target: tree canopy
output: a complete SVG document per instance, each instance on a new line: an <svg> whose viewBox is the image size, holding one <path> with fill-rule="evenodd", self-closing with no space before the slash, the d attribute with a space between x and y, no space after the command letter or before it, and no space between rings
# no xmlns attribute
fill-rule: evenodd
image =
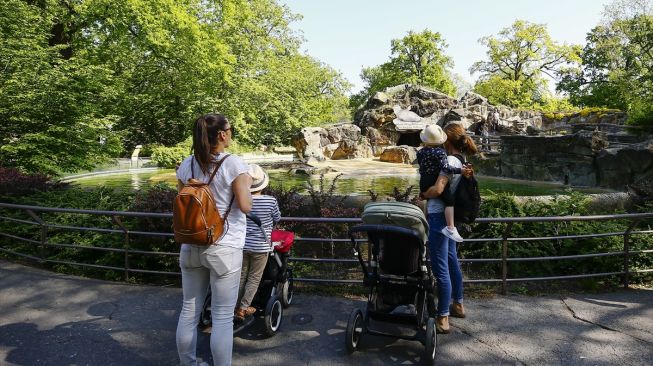
<svg viewBox="0 0 653 366"><path fill-rule="evenodd" d="M547 77L558 80L561 71L568 65L579 61L580 46L561 44L552 40L545 25L531 23L521 20L516 20L510 27L504 28L495 36L482 37L478 42L487 47L487 60L475 62L470 69L471 73L481 73L480 79L475 86L475 90L489 99L492 104L502 104L514 107L531 107L536 104L544 104L549 96Z"/></svg>
<svg viewBox="0 0 653 366"><path fill-rule="evenodd" d="M365 84L364 89L359 93L351 97L351 106L355 108L359 106L373 94L388 87L406 83L430 87L454 96L456 91L450 70L454 66L451 58L445 55L444 51L447 46L440 33L425 30L418 33L411 31L404 37L400 39L392 39L391 44L391 56L388 62L374 67L362 68L361 77Z"/></svg>
<svg viewBox="0 0 653 366"><path fill-rule="evenodd" d="M558 86L559 90L568 93L572 102L578 105L617 108L628 111L632 123L653 125L653 5L650 1L636 0L634 1L617 1L606 7L603 22L591 30L586 37L587 42L582 52L582 66L567 70Z"/></svg>
<svg viewBox="0 0 653 366"><path fill-rule="evenodd" d="M348 114L346 92L351 86L339 73L315 59L298 51L303 39L288 26L299 17L273 0L5 0L0 5L0 164L51 174L90 168L103 159L130 151L135 144L175 145L189 137L191 123L198 114L214 111L226 114L240 132L239 140L248 145L288 143L293 131L299 127L337 121Z"/></svg>

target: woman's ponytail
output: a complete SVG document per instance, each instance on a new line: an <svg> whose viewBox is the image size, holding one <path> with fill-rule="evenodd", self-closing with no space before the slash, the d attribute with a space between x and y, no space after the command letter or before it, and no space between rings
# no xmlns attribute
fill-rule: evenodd
<svg viewBox="0 0 653 366"><path fill-rule="evenodd" d="M206 175L209 173L209 167L212 161L211 148L216 145L218 141L217 137L219 132L225 130L225 128L229 122L225 116L218 114L207 114L197 118L193 127L193 152L195 159L198 163L202 172Z"/></svg>
<svg viewBox="0 0 653 366"><path fill-rule="evenodd" d="M473 155L477 153L478 149L476 145L472 139L468 136L464 128L460 124L454 123L450 123L445 126L443 130L447 135L447 139L450 144L457 150L464 154L469 155Z"/></svg>
<svg viewBox="0 0 653 366"><path fill-rule="evenodd" d="M477 154L478 150L477 146L473 140L469 135L465 134L462 138L463 138L462 148L461 150L464 154L469 155L473 155Z"/></svg>

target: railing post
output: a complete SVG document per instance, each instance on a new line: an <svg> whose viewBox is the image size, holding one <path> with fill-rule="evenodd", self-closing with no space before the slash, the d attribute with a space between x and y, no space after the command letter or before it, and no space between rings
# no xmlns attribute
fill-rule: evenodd
<svg viewBox="0 0 653 366"><path fill-rule="evenodd" d="M625 289L629 287L629 272L630 242L630 234L634 228L640 221L639 219L634 219L628 227L624 233L623 246L624 257L623 268L624 275L623 276L623 285Z"/></svg>
<svg viewBox="0 0 653 366"><path fill-rule="evenodd" d="M37 215L32 210L28 209L26 211L30 217L40 225L41 229L41 233L40 258L42 262L46 256L47 235L48 227L46 223Z"/></svg>
<svg viewBox="0 0 653 366"><path fill-rule="evenodd" d="M513 222L508 222L503 234L502 241L502 286L501 291L502 295L507 295L507 276L508 268L507 264L508 250L508 240L512 228Z"/></svg>
<svg viewBox="0 0 653 366"><path fill-rule="evenodd" d="M125 236L124 255L124 267L125 271L124 275L125 277L125 281L128 282L129 280L129 244L129 232L127 228L123 224L118 216L112 216L113 221L123 230Z"/></svg>

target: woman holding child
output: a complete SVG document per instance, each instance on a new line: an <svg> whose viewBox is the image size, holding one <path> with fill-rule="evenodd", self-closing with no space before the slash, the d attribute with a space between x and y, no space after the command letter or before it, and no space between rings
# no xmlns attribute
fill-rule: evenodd
<svg viewBox="0 0 653 366"><path fill-rule="evenodd" d="M427 209L429 228L429 247L431 263L438 287L438 302L437 309L438 315L436 325L438 331L442 333L450 333L449 316L464 318L462 273L457 255L456 241L462 241L453 225L453 203L452 198L461 178L473 175L473 171L470 166L466 166L454 155L469 154L477 154L477 148L472 139L466 134L465 130L460 124L450 123L443 129L436 125L427 126L420 136L425 144L434 146L441 145L445 148L448 155L446 158L447 168L441 168L435 184L422 191L422 196L427 199ZM450 309L451 299L453 303Z"/></svg>

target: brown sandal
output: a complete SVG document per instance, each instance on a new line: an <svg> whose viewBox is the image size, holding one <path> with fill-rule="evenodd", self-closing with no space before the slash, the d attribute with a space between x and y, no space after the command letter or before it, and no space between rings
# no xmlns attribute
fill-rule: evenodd
<svg viewBox="0 0 653 366"><path fill-rule="evenodd" d="M247 314L245 309L237 309L234 314L235 319L242 322Z"/></svg>

